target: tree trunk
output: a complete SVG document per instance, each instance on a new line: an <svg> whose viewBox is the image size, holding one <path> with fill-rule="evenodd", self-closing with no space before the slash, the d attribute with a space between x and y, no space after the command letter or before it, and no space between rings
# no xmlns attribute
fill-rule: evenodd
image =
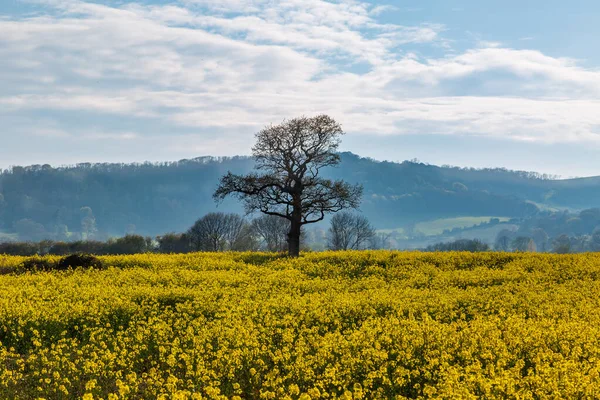
<svg viewBox="0 0 600 400"><path fill-rule="evenodd" d="M288 234L288 255L292 257L298 257L300 250L300 244L301 224L296 221L291 221L290 230Z"/></svg>

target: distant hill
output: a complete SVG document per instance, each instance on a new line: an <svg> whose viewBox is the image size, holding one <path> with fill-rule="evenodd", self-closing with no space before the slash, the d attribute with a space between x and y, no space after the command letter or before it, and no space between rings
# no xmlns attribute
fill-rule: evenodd
<svg viewBox="0 0 600 400"><path fill-rule="evenodd" d="M146 235L185 230L199 217L214 210L242 212L240 205L232 200L216 206L211 197L220 176L229 171L243 173L253 169L253 159L246 157L221 158L201 157L196 159L154 164L84 164L56 168L46 165L13 168L0 174L0 240L18 233L21 239L37 240L41 238L74 239L93 233L98 237L134 232ZM327 170L326 175L365 185L365 194L361 209L378 229L392 229L441 218L495 216L511 218L523 218L537 214L541 209L550 208L575 210L600 206L600 177L558 180L532 173L497 169L472 169L441 167L414 162L381 162L348 153L341 153L342 161L338 167Z"/></svg>

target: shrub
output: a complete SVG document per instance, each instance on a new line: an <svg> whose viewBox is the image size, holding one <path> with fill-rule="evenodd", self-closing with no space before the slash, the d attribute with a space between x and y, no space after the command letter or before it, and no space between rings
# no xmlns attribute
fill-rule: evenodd
<svg viewBox="0 0 600 400"><path fill-rule="evenodd" d="M61 270L66 270L70 268L78 268L76 267L89 268L102 269L103 265L101 261L97 257L87 254L83 254L79 253L70 255L63 258L57 263L56 269Z"/></svg>
<svg viewBox="0 0 600 400"><path fill-rule="evenodd" d="M28 258L21 264L21 268L26 271L48 271L56 268L56 264L47 258L36 256Z"/></svg>

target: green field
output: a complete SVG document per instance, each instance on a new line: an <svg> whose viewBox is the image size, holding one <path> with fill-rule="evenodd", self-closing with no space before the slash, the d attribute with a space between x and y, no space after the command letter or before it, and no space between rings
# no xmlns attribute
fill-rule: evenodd
<svg viewBox="0 0 600 400"><path fill-rule="evenodd" d="M508 217L502 217L484 216L482 217L462 217L444 218L428 221L423 221L416 224L415 223L414 230L416 234L418 232L427 236L436 236L442 234L446 229L451 230L455 228L467 228L472 227L481 223L487 223L493 218L498 218L502 222L506 222L511 219ZM406 234L406 229L401 227L400 228L390 229L382 229L377 232L390 233L394 232L400 234Z"/></svg>
<svg viewBox="0 0 600 400"><path fill-rule="evenodd" d="M498 218L501 222L505 222L511 219L507 217L495 217L486 216L482 217L460 217L439 219L431 221L422 222L415 224L415 230L428 236L441 235L446 229L450 230L456 228L466 228L474 226L484 222L488 222L493 218Z"/></svg>

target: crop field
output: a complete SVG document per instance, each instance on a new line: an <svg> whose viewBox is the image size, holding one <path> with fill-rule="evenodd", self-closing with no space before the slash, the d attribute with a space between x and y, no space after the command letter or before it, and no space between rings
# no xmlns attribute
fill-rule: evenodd
<svg viewBox="0 0 600 400"><path fill-rule="evenodd" d="M21 272L22 257L0 257L0 399L245 399L496 398L501 399L600 398L600 254L560 255L496 253L413 253L381 251L306 253L296 260L263 253L201 253L181 255L145 255L100 257L107 269L40 272Z"/></svg>
<svg viewBox="0 0 600 400"><path fill-rule="evenodd" d="M446 230L451 230L455 228L465 228L472 227L479 224L489 222L492 218L496 218L501 222L505 222L511 219L507 217L457 217L455 218L446 218L430 221L417 223L415 226L415 230L429 236L442 234Z"/></svg>
<svg viewBox="0 0 600 400"><path fill-rule="evenodd" d="M435 236L443 234L445 230L451 230L455 228L470 228L482 223L488 223L491 219L496 218L503 223L507 222L511 219L507 217L481 216L481 217L466 216L462 217L442 218L434 220L420 222L414 225L414 230L426 236ZM393 229L379 229L378 232L387 233L395 232L401 234L406 234L405 228L400 227Z"/></svg>

